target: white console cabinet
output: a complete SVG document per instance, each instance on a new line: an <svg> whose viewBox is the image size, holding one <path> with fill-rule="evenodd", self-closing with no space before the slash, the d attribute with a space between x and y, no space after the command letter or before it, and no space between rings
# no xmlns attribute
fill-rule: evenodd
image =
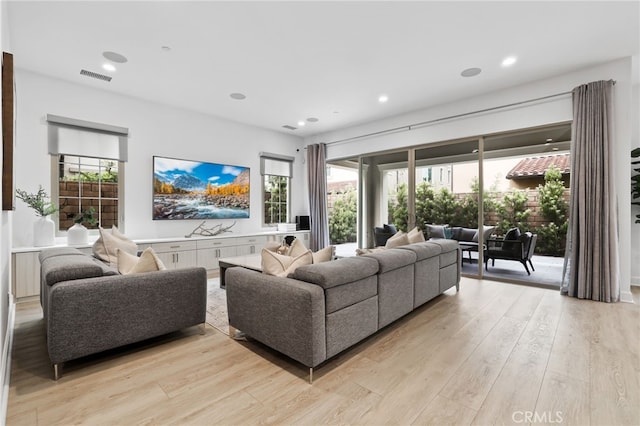
<svg viewBox="0 0 640 426"><path fill-rule="evenodd" d="M167 268L179 268L195 266L201 266L212 272L219 268L218 262L220 258L231 257L239 255L258 254L267 242L280 242L288 235L294 235L309 246L309 231L296 231L294 232L269 232L238 236L230 236L165 239L135 241L140 251L150 246L156 252ZM12 293L16 299L38 296L40 292L40 266L38 256L42 248L34 247L24 247L12 249ZM91 243L77 248L88 255L92 253Z"/></svg>

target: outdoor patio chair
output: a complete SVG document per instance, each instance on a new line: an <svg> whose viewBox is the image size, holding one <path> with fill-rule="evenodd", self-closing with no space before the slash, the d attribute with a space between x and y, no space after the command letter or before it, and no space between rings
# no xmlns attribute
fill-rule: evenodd
<svg viewBox="0 0 640 426"><path fill-rule="evenodd" d="M487 240L487 248L484 255L485 265L485 270L488 270L488 264L490 259L494 267L496 259L505 260L512 260L520 262L524 267L528 275L531 275L528 265L531 265L531 270L535 271L531 259L534 252L537 239L537 234L532 234L530 231L520 235L518 228L514 228L505 235L504 239L491 239Z"/></svg>

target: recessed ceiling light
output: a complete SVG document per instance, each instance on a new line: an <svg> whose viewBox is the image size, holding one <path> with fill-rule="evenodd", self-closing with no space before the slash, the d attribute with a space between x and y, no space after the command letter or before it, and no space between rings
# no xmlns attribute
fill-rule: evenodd
<svg viewBox="0 0 640 426"><path fill-rule="evenodd" d="M480 74L482 70L480 68L474 67L473 68L469 68L464 70L461 72L461 76L466 77L471 77L476 76Z"/></svg>
<svg viewBox="0 0 640 426"><path fill-rule="evenodd" d="M103 69L107 71L114 72L116 71L116 67L112 64L108 63L104 63L102 66Z"/></svg>
<svg viewBox="0 0 640 426"><path fill-rule="evenodd" d="M508 57L507 57L503 60L501 65L504 67L507 67L512 65L516 63L517 59L518 58L514 56L510 56Z"/></svg>
<svg viewBox="0 0 640 426"><path fill-rule="evenodd" d="M171 50L171 48L172 47L168 46L164 45L166 46L161 46L161 50L167 52Z"/></svg>
<svg viewBox="0 0 640 426"><path fill-rule="evenodd" d="M318 118L314 117L309 117L308 119L307 117L307 122L318 122L319 120Z"/></svg>
<svg viewBox="0 0 640 426"><path fill-rule="evenodd" d="M386 103L388 100L388 96L386 95L381 95L378 99L379 103Z"/></svg>
<svg viewBox="0 0 640 426"><path fill-rule="evenodd" d="M552 138L548 138L547 137L546 142L551 142L554 140Z"/></svg>
<svg viewBox="0 0 640 426"><path fill-rule="evenodd" d="M301 127L305 126L305 122L303 121L298 121L297 125Z"/></svg>
<svg viewBox="0 0 640 426"><path fill-rule="evenodd" d="M246 95L245 95L241 93L231 93L230 96L233 99L238 100L242 100L246 99Z"/></svg>
<svg viewBox="0 0 640 426"><path fill-rule="evenodd" d="M105 51L104 53L103 51L103 57L113 62L120 63L125 63L129 60L126 57L118 53L109 51Z"/></svg>
<svg viewBox="0 0 640 426"><path fill-rule="evenodd" d="M335 110L337 111L333 111L333 114L338 114L341 112L339 111Z"/></svg>

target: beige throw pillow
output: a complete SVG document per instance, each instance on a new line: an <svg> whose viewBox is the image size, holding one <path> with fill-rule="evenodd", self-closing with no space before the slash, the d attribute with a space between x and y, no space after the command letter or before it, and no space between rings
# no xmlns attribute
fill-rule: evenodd
<svg viewBox="0 0 640 426"><path fill-rule="evenodd" d="M312 252L308 250L296 257L281 255L262 248L261 255L261 259L262 273L282 277L287 277L289 274L294 272L297 267L305 265L312 264L313 260Z"/></svg>
<svg viewBox="0 0 640 426"><path fill-rule="evenodd" d="M113 234L113 228L111 233L99 226L100 236L93 245L93 252L94 256L103 261L109 263L110 266L117 266L117 255L116 251L118 248L127 253L133 255L137 255L137 245L132 241L128 239L115 228L116 234Z"/></svg>
<svg viewBox="0 0 640 426"><path fill-rule="evenodd" d="M318 263L330 261L334 258L335 252L335 246L331 245L312 253L313 260L313 264Z"/></svg>
<svg viewBox="0 0 640 426"><path fill-rule="evenodd" d="M356 254L359 256L366 254L380 252L386 250L386 247L382 247L381 245L381 247L371 248L359 249L361 248L356 249Z"/></svg>
<svg viewBox="0 0 640 426"><path fill-rule="evenodd" d="M294 239L286 253L289 256L296 257L308 251L308 249L301 240L297 239Z"/></svg>
<svg viewBox="0 0 640 426"><path fill-rule="evenodd" d="M408 234L402 231L398 231L395 235L388 239L385 245L387 249L401 246L410 244L409 243L409 241Z"/></svg>
<svg viewBox="0 0 640 426"><path fill-rule="evenodd" d="M425 238L423 232L417 227L415 227L407 234L409 242L410 243L424 242Z"/></svg>
<svg viewBox="0 0 640 426"><path fill-rule="evenodd" d="M118 248L116 249L117 257L117 262L118 272L124 275L138 273L150 272L154 271L165 270L166 268L153 249L150 247L143 251L140 257L131 254Z"/></svg>

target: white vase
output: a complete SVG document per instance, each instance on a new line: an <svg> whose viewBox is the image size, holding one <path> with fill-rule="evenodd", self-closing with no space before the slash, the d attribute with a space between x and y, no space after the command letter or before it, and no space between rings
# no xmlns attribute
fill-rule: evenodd
<svg viewBox="0 0 640 426"><path fill-rule="evenodd" d="M39 217L34 224L34 246L38 247L47 246L51 246L55 245L55 224L49 215L45 217Z"/></svg>
<svg viewBox="0 0 640 426"><path fill-rule="evenodd" d="M67 234L67 245L80 245L87 244L88 240L88 231L86 227L81 224L76 223L72 227L68 229Z"/></svg>

